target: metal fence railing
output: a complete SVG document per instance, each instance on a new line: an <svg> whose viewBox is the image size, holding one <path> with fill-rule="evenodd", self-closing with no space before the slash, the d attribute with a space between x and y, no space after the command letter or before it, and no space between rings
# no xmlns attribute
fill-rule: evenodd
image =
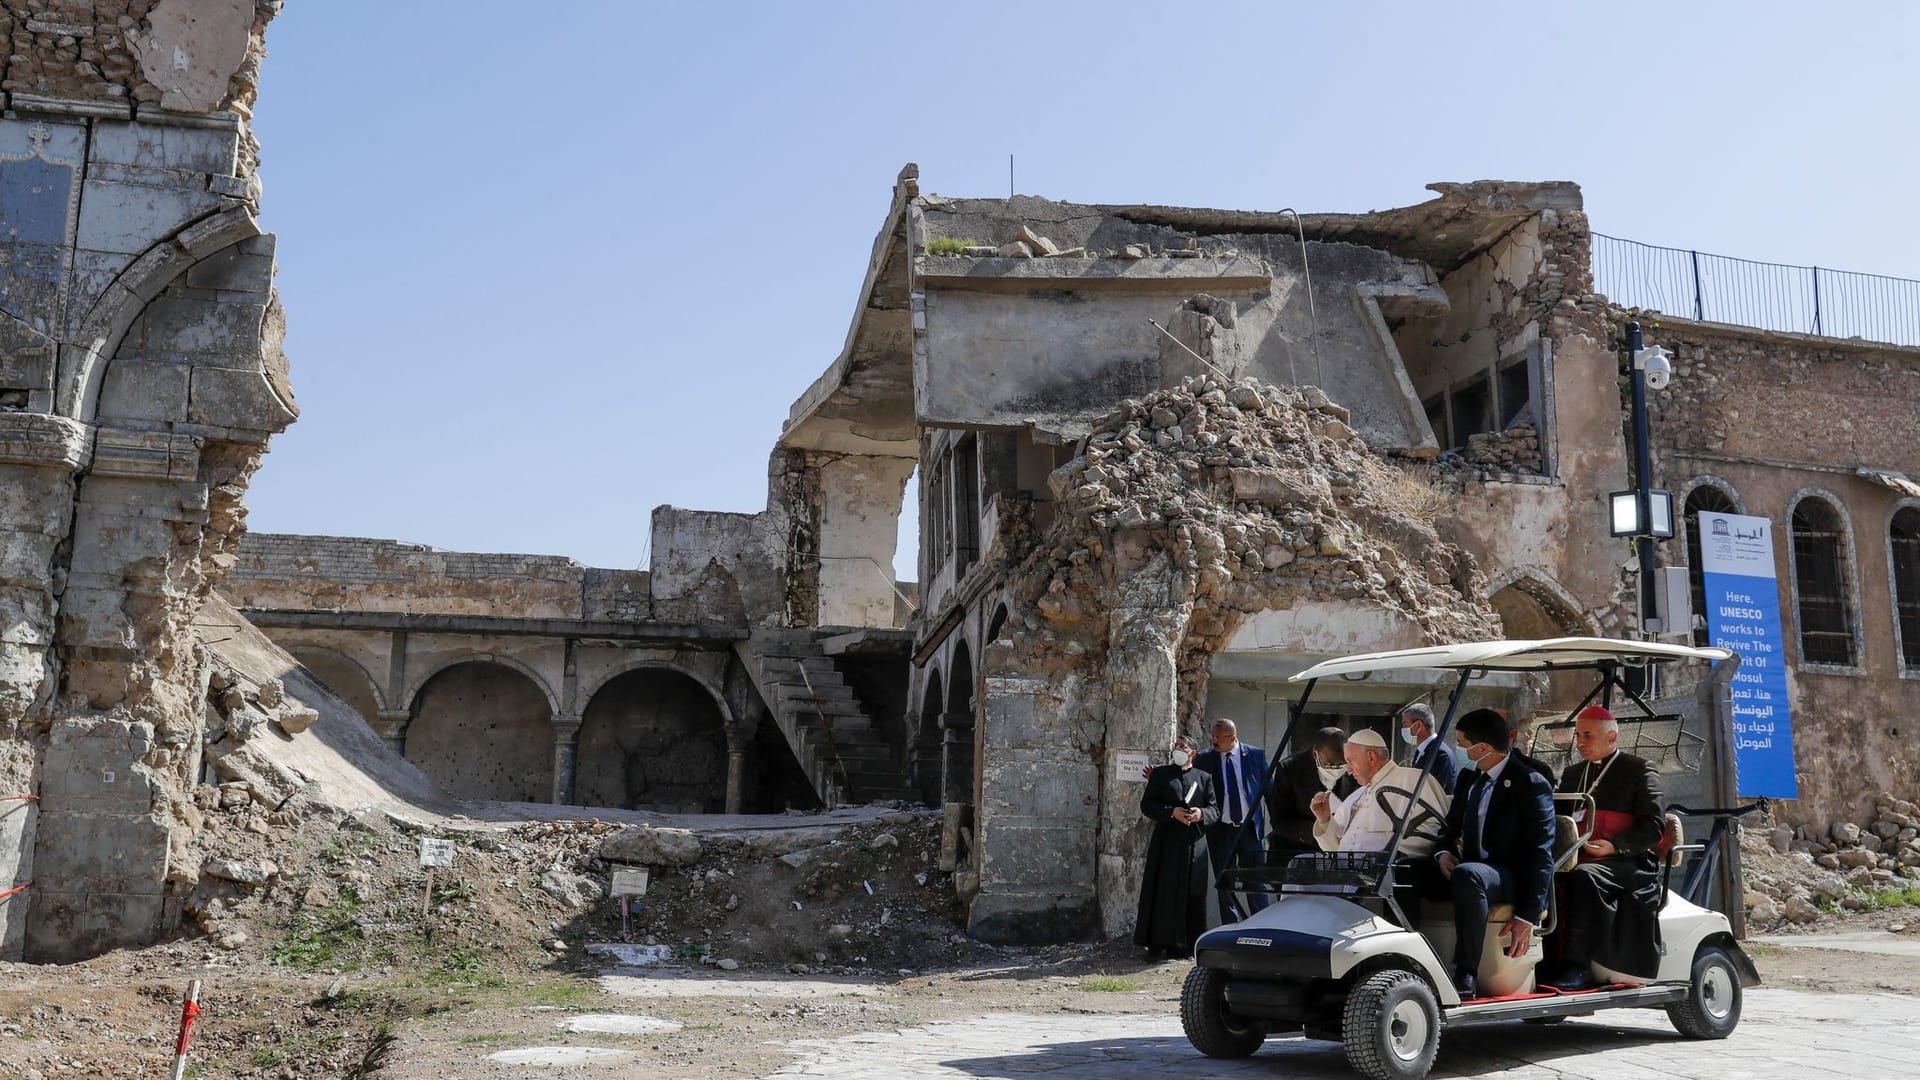
<svg viewBox="0 0 1920 1080"><path fill-rule="evenodd" d="M1904 346L1920 346L1920 280L1748 260L1682 249L1668 248L1592 233L1592 256L1595 289L1620 306L1653 310L1676 317L1838 338L1853 338Z"/></svg>

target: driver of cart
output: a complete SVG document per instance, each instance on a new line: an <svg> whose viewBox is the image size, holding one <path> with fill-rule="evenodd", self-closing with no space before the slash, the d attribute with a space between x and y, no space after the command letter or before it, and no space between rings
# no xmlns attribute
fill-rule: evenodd
<svg viewBox="0 0 1920 1080"><path fill-rule="evenodd" d="M1554 818L1551 787L1538 774L1512 761L1507 721L1496 711L1482 708L1464 714L1456 725L1456 741L1467 763L1453 791L1443 834L1433 858L1417 860L1412 866L1415 891L1426 900L1451 900L1456 917L1455 986L1463 1000L1477 996L1477 970L1492 906L1511 902L1515 913L1507 925L1507 956L1525 956L1547 909L1552 873ZM1417 907L1408 915L1418 925Z"/></svg>
<svg viewBox="0 0 1920 1080"><path fill-rule="evenodd" d="M1589 965L1596 962L1621 974L1652 980L1658 972L1657 919L1660 895L1656 846L1663 831L1660 776L1651 762L1619 749L1619 721L1606 709L1592 705L1577 714L1573 742L1580 760L1568 768L1560 783L1560 792L1591 795L1596 811L1592 835L1581 851L1579 865L1560 877L1562 926L1553 945L1556 969L1542 980L1563 990L1584 989L1596 984Z"/></svg>
<svg viewBox="0 0 1920 1080"><path fill-rule="evenodd" d="M1393 764L1385 739L1372 729L1360 729L1347 739L1344 751L1348 772L1361 786L1342 798L1324 790L1312 797L1311 810L1316 822L1312 834L1323 851L1374 852L1387 851L1399 822L1408 815L1410 805L1416 806L1398 851L1401 856L1412 858L1430 855L1444 825L1449 800L1434 777L1422 777L1418 769Z"/></svg>

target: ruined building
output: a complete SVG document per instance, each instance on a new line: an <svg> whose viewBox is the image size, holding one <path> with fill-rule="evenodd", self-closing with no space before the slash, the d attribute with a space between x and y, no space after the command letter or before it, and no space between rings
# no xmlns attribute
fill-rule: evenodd
<svg viewBox="0 0 1920 1080"><path fill-rule="evenodd" d="M1291 214L937 197L903 171L882 221L843 350L799 397L771 452L765 508L749 515L660 507L646 570L585 568L564 558L447 552L385 540L242 534L244 488L270 436L294 420L247 120L272 4L225 0L33 1L0 15L14 46L0 89L0 426L4 426L7 638L0 670L0 890L0 957L65 959L168 935L210 894L199 808L235 797L272 810L325 789L334 803L483 814L633 810L721 813L910 798L946 809L950 865L974 934L996 939L1119 932L1130 917L1143 836L1133 777L1176 731L1232 716L1247 740L1273 744L1295 691L1285 678L1327 655L1489 635L1621 634L1634 619L1625 545L1608 536L1605 495L1627 485L1618 305L1594 289L1592 237L1573 184L1449 183L1420 205L1361 214ZM1654 395L1657 476L1686 513L1731 508L1775 519L1800 742L1798 821L1855 813L1880 790L1911 798L1914 760L1898 730L1920 661L1920 516L1913 349L1720 324L1698 306L1692 319L1647 315L1649 337L1678 352L1677 380ZM1412 673L1319 688L1313 723L1376 724L1433 684ZM1489 678L1475 698L1523 711L1578 698L1581 683ZM892 579L901 513L921 524L918 583ZM1687 528L1662 557L1692 563Z"/></svg>
<svg viewBox="0 0 1920 1080"><path fill-rule="evenodd" d="M593 571L562 560L446 553L376 541L252 536L227 587L238 605L352 702L393 747L467 796L715 810L905 796L948 807L958 881L976 934L1004 938L1118 931L1128 918L1142 835L1126 762L1158 753L1174 729L1232 716L1246 739L1272 745L1285 721L1289 675L1328 655L1494 633L1520 637L1626 633L1636 613L1626 544L1609 537L1605 496L1629 484L1619 305L1594 290L1592 240L1574 184L1447 183L1425 204L1362 214L1281 214L932 196L903 172L876 241L844 350L796 401L772 455L767 510L753 516L659 509L648 572ZM1913 484L1912 349L1712 323L1646 312L1649 336L1680 355L1675 383L1653 395L1656 476L1685 511L1733 509L1777 519L1803 796L1783 813L1804 822L1857 813L1881 790L1910 796L1912 757L1896 735L1920 634L1920 487ZM1413 674L1319 688L1313 723L1376 724L1433 686ZM704 792L653 791L634 760L665 736L703 746ZM905 480L919 475L920 582L895 583L889 570ZM1479 699L1524 711L1577 700L1587 683L1489 679ZM453 716L486 717L482 755L449 749L472 741ZM1661 559L1691 565L1686 525ZM1832 417L1794 427L1752 417Z"/></svg>
<svg viewBox="0 0 1920 1080"><path fill-rule="evenodd" d="M0 956L70 957L153 938L178 923L181 894L199 870L190 853L208 659L191 626L209 587L232 562L244 515L242 496L269 438L296 417L280 347L282 319L273 289L274 240L259 229L255 146L247 127L268 22L279 6L271 0L27 0L0 9L0 31L11 43L0 87L0 490L5 648L0 651L0 797L0 881L33 885L0 906Z"/></svg>

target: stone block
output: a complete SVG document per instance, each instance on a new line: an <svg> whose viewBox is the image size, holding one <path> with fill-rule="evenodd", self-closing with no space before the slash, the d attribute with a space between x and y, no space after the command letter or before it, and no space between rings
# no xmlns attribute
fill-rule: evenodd
<svg viewBox="0 0 1920 1080"><path fill-rule="evenodd" d="M664 865L687 865L698 861L702 854L702 844L690 830L652 827L641 825L624 829L603 841L598 855L605 861L657 866Z"/></svg>
<svg viewBox="0 0 1920 1080"><path fill-rule="evenodd" d="M126 122L103 121L95 125L91 159L95 162L225 175L236 172L238 136L236 131Z"/></svg>
<svg viewBox="0 0 1920 1080"><path fill-rule="evenodd" d="M220 197L204 189L182 189L89 180L85 186L78 232L78 246L95 251L140 254L190 221L220 206Z"/></svg>
<svg viewBox="0 0 1920 1080"><path fill-rule="evenodd" d="M264 303L270 289L274 265L271 256L247 254L236 245L215 253L192 267L186 276L189 286L228 292L258 294Z"/></svg>
<svg viewBox="0 0 1920 1080"><path fill-rule="evenodd" d="M123 359L110 363L101 389L97 415L102 419L148 420L180 422L188 419L188 397L191 369L182 365Z"/></svg>
<svg viewBox="0 0 1920 1080"><path fill-rule="evenodd" d="M183 298L169 293L150 303L143 316L146 326L142 353L146 359L177 362L218 357L217 366L258 369L261 352L261 332L266 310L265 304Z"/></svg>
<svg viewBox="0 0 1920 1080"><path fill-rule="evenodd" d="M193 369L188 415L192 423L274 432L282 430L296 418L297 413L276 396L263 372L197 367Z"/></svg>
<svg viewBox="0 0 1920 1080"><path fill-rule="evenodd" d="M1002 886L1023 889L1044 885L1072 891L1084 890L1091 895L1096 881L1095 849L1096 835L1091 819L1085 827L1032 824L989 817L982 831L979 867L984 891L991 892Z"/></svg>

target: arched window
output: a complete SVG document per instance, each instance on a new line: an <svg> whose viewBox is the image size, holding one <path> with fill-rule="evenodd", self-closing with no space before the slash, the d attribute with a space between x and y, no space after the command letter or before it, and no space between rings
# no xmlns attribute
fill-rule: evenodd
<svg viewBox="0 0 1920 1080"><path fill-rule="evenodd" d="M1901 647L1901 664L1905 669L1920 669L1920 508L1906 507L1894 514L1890 529L1890 550L1895 604Z"/></svg>
<svg viewBox="0 0 1920 1080"><path fill-rule="evenodd" d="M1695 646L1709 645L1709 634L1704 617L1706 612L1702 560L1702 550L1698 518L1699 513L1739 513L1733 500L1725 491L1710 483L1700 483L1688 494L1684 506L1684 518L1687 562L1692 605L1697 624L1692 632Z"/></svg>
<svg viewBox="0 0 1920 1080"><path fill-rule="evenodd" d="M1809 496L1796 503L1791 520L1792 542L1797 599L1797 618L1802 660L1806 663L1853 667L1858 663L1853 624L1853 604L1847 570L1848 556L1846 531L1837 509L1822 497Z"/></svg>

